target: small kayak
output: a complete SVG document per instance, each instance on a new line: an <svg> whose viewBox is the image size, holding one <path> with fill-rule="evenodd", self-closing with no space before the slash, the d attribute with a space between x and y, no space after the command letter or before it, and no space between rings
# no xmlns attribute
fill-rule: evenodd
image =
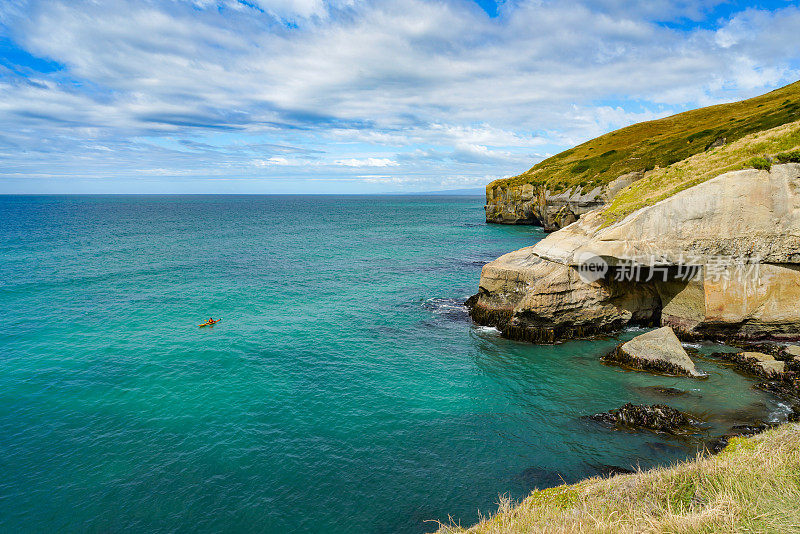
<svg viewBox="0 0 800 534"><path fill-rule="evenodd" d="M198 325L199 327L212 326L222 320L222 318L219 319L214 321L208 321L205 323Z"/></svg>

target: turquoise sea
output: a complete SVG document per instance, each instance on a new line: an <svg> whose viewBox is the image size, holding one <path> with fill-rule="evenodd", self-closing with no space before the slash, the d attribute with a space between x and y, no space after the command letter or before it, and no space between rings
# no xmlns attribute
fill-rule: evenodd
<svg viewBox="0 0 800 534"><path fill-rule="evenodd" d="M494 330L473 325L460 302L476 291L482 263L544 237L538 228L485 225L479 197L191 196L44 196L0 198L0 300L4 326L0 344L0 532L233 532L416 533L430 531L450 516L466 525L493 509L500 493L520 498L532 489L603 472L604 466L645 467L694 456L699 441L608 430L581 417L629 402L665 402L706 419L709 436L755 418L781 418L781 404L730 369L701 358L697 365L711 374L707 381L659 377L600 364L599 356L633 334L543 347L505 340ZM648 386L675 387L688 393L667 399ZM224 320L212 328L197 328L210 315Z"/></svg>

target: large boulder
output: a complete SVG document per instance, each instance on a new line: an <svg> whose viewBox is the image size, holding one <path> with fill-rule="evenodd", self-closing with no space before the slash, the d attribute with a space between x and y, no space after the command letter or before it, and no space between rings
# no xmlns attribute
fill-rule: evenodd
<svg viewBox="0 0 800 534"><path fill-rule="evenodd" d="M630 368L667 374L695 377L706 377L704 373L699 372L678 338L670 327L663 327L638 336L627 342L620 344L617 348L604 358L605 361L620 364Z"/></svg>
<svg viewBox="0 0 800 534"><path fill-rule="evenodd" d="M618 222L608 224L601 210L586 213L576 222L552 234L535 245L507 254L484 266L472 313L474 320L499 327L509 338L549 341L610 331L630 323L669 325L685 337L759 339L800 339L800 233L800 164L774 165L770 171L752 169L726 173L637 211ZM579 270L589 257L598 258L610 267L604 276L592 281L581 277ZM656 265L630 277L631 264ZM694 267L696 276L687 277L687 267Z"/></svg>

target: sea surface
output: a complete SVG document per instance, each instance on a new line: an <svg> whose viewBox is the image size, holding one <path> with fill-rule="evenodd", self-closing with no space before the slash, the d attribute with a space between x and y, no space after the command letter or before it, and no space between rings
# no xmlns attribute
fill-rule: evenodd
<svg viewBox="0 0 800 534"><path fill-rule="evenodd" d="M238 532L415 533L431 531L450 517L466 526L492 510L502 493L520 499L532 490L600 473L609 466L645 468L694 456L701 438L675 439L654 434L612 431L583 418L624 404L665 402L705 419L709 437L740 421L782 418L781 404L732 370L707 359L697 360L710 379L668 378L602 365L600 356L637 332L595 340L541 346L504 340L496 330L472 324L461 302L476 291L482 265L503 253L533 244L544 236L538 227L484 225L481 197L196 196L45 196L0 198L0 300L4 334L0 338L0 532ZM667 398L652 387L676 387L686 394ZM212 328L197 328L209 316L224 320Z"/></svg>

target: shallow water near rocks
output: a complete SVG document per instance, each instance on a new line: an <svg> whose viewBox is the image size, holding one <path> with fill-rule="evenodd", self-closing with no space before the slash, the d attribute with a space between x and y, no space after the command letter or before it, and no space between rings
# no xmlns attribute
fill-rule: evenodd
<svg viewBox="0 0 800 534"><path fill-rule="evenodd" d="M750 420L783 417L780 403L727 366L705 358L696 360L708 380L656 376L601 364L600 356L636 333L542 347L503 339L496 330L473 325L460 302L476 291L481 266L501 254L536 242L545 235L537 228L483 225L482 199L477 197L0 197L0 284L6 331L0 343L0 531L267 532L428 532L450 516L466 525L494 509L499 493L521 498L532 489L574 480L612 468L649 467L694 456L698 441L607 429L581 417L631 403L665 403L704 418L709 436ZM212 328L196 328L211 315L224 320ZM659 388L674 388L686 394L666 394Z"/></svg>

